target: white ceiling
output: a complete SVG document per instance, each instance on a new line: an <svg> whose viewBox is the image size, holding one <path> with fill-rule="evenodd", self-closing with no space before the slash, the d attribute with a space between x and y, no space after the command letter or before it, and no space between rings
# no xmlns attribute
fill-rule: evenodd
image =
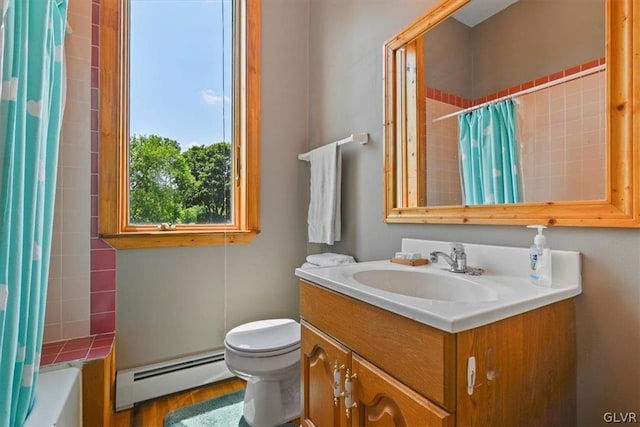
<svg viewBox="0 0 640 427"><path fill-rule="evenodd" d="M470 27L472 27L492 16L519 0L473 0L453 15L454 18Z"/></svg>

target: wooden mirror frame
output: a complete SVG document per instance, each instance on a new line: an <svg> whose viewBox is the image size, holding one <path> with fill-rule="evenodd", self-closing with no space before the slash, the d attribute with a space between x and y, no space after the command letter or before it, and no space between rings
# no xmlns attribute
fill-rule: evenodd
<svg viewBox="0 0 640 427"><path fill-rule="evenodd" d="M424 131L420 126L424 121L424 96L419 96L414 82L421 78L422 70L414 65L421 62L422 50L418 47L424 33L446 19L471 0L444 0L384 44L384 215L387 223L511 224L539 224L569 226L614 227L640 227L640 116L639 112L640 85L640 7L635 0L606 0L607 27L606 32L607 90L606 96L607 114L606 200L567 201L490 205L423 207L426 182L426 145Z"/></svg>

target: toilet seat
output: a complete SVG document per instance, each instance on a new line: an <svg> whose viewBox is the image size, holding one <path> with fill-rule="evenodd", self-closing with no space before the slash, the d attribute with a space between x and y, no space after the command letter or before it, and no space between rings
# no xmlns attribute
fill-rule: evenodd
<svg viewBox="0 0 640 427"><path fill-rule="evenodd" d="M238 326L227 333L225 340L225 345L227 349L239 355L247 357L268 357L286 353L299 349L300 345L300 324L294 320L288 319L270 319L252 322Z"/></svg>

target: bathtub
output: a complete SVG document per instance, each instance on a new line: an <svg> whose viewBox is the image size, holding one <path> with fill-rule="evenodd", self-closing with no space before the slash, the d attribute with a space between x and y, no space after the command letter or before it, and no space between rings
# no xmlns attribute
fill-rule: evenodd
<svg viewBox="0 0 640 427"><path fill-rule="evenodd" d="M76 367L64 367L66 368L45 371L41 371L39 375L35 393L35 402L34 407L22 427L46 427L50 426L63 427L73 427L82 426L82 400L81 371Z"/></svg>

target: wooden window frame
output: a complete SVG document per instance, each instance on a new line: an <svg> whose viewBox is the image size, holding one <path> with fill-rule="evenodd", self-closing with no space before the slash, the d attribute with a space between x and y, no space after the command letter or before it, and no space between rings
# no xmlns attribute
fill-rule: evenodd
<svg viewBox="0 0 640 427"><path fill-rule="evenodd" d="M120 249L212 245L250 242L259 232L259 174L260 95L260 0L236 0L239 18L238 49L234 49L235 100L232 186L233 220L231 224L189 225L178 225L174 231L159 231L157 225L129 225L128 200L128 144L129 140L128 117L128 0L102 0L100 9L99 104L99 235L114 247Z"/></svg>

